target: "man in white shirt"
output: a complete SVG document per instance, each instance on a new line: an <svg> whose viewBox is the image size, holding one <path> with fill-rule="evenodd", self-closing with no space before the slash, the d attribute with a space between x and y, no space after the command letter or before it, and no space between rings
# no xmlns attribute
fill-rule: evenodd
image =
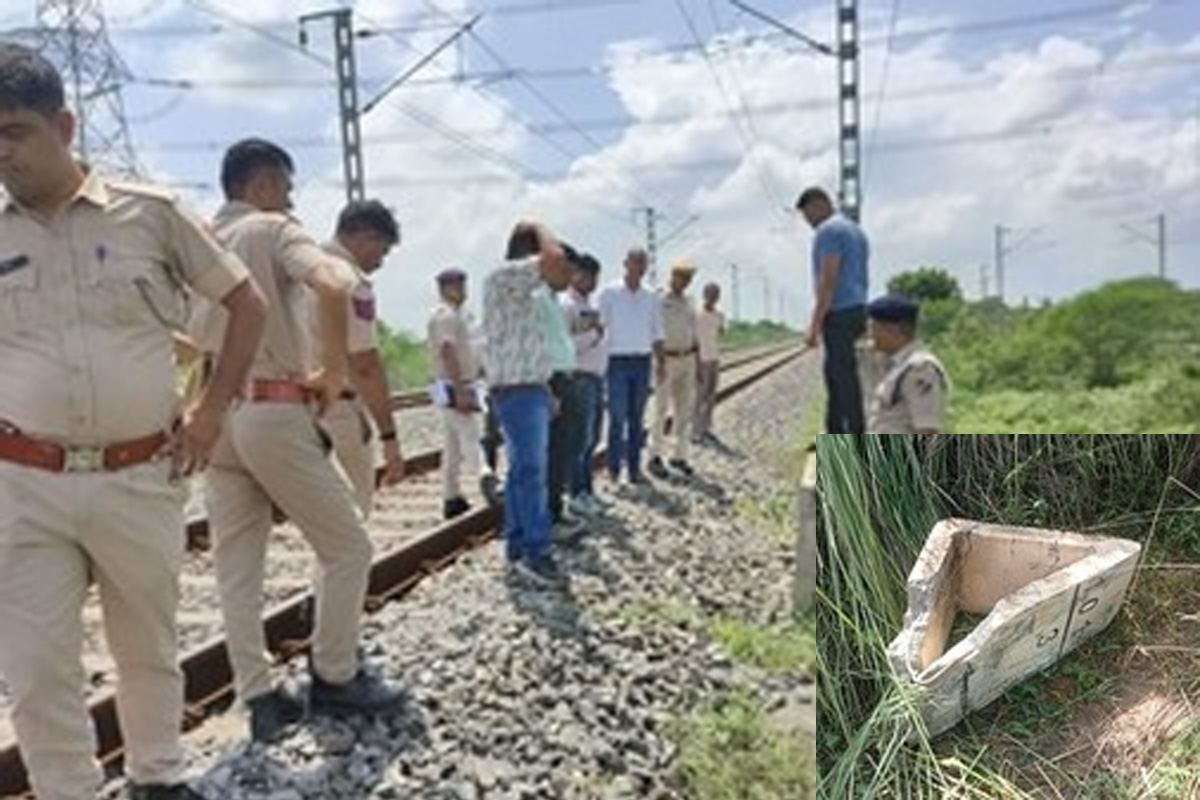
<svg viewBox="0 0 1200 800"><path fill-rule="evenodd" d="M720 297L720 286L710 281L703 287L703 307L697 316L696 327L698 354L697 378L693 430L693 442L697 444L717 444L717 439L711 430L713 409L715 405L719 371L719 338L725 327L725 316L717 307Z"/></svg>
<svg viewBox="0 0 1200 800"><path fill-rule="evenodd" d="M645 479L641 472L640 457L643 441L644 411L649 392L652 358L659 380L665 375L662 320L659 298L641 285L649 262L645 250L637 247L629 249L624 262L625 273L622 282L604 288L599 299L600 320L605 332L608 354L606 374L609 421L607 449L607 466L610 478L615 482L624 463L630 484L642 484Z"/></svg>

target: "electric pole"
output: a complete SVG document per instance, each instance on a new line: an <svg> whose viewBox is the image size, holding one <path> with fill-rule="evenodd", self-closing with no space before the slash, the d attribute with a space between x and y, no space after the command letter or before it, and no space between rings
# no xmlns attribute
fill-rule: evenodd
<svg viewBox="0 0 1200 800"><path fill-rule="evenodd" d="M1006 233L1011 232L1011 229L1001 225L996 225L994 231L994 254L995 262L997 295L1002 305L1004 300L1004 259L1008 251L1005 247L1004 242L1004 237Z"/></svg>
<svg viewBox="0 0 1200 800"><path fill-rule="evenodd" d="M732 318L735 322L740 319L739 267L737 264L736 264L731 264L729 268L731 276L731 302Z"/></svg>
<svg viewBox="0 0 1200 800"><path fill-rule="evenodd" d="M307 46L306 23L325 18L332 18L334 28L335 56L338 84L339 116L342 140L344 180L348 202L365 199L365 185L357 93L357 83L352 21L352 8L342 8L333 10L312 13L299 16L299 39L302 46Z"/></svg>
<svg viewBox="0 0 1200 800"><path fill-rule="evenodd" d="M1121 225L1130 238L1156 245L1157 251L1158 278L1165 279L1167 274L1166 268L1167 260L1166 214L1160 213L1151 221L1155 228L1155 232L1152 236L1128 224Z"/></svg>
<svg viewBox="0 0 1200 800"><path fill-rule="evenodd" d="M743 11L769 24L821 54L837 58L838 104L839 192L839 203L842 213L856 221L861 221L860 128L860 100L859 81L860 76L859 45L858 0L835 0L837 47L818 41L740 0L730 0L731 4Z"/></svg>
<svg viewBox="0 0 1200 800"><path fill-rule="evenodd" d="M838 71L840 194L841 211L856 222L861 220L860 158L861 154L860 125L860 95L859 88L860 70L858 36L858 0L837 0L838 29Z"/></svg>
<svg viewBox="0 0 1200 800"><path fill-rule="evenodd" d="M650 278L649 282L651 286L657 286L657 272L656 268L657 258L656 222L659 217L657 210L651 206L646 206L635 209L635 214L644 214L646 219L646 252Z"/></svg>
<svg viewBox="0 0 1200 800"><path fill-rule="evenodd" d="M108 38L105 18L100 0L38 0L36 7L38 27L30 31L33 46L60 69L67 94L77 119L76 144L80 155L84 160L127 175L136 175L142 173L132 143L121 92L122 84L131 79L131 73Z"/></svg>

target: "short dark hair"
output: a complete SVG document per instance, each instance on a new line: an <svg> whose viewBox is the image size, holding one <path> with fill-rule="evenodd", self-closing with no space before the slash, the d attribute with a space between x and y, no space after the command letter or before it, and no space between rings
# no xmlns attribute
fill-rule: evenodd
<svg viewBox="0 0 1200 800"><path fill-rule="evenodd" d="M239 198L246 185L261 169L278 168L290 175L294 172L294 163L288 152L278 145L264 139L252 137L238 141L227 149L224 155L221 167L221 183L226 199Z"/></svg>
<svg viewBox="0 0 1200 800"><path fill-rule="evenodd" d="M797 210L802 210L810 203L820 201L831 204L831 200L827 192L823 189L819 187L814 186L805 189L800 195L795 206Z"/></svg>
<svg viewBox="0 0 1200 800"><path fill-rule="evenodd" d="M337 236L349 235L364 231L376 233L385 238L390 245L396 245L400 239L400 230L399 225L392 211L380 201L376 199L368 200L352 200L341 211L337 220L336 231Z"/></svg>
<svg viewBox="0 0 1200 800"><path fill-rule="evenodd" d="M577 268L593 277L597 276L601 270L601 264L591 253L583 253L575 263Z"/></svg>
<svg viewBox="0 0 1200 800"><path fill-rule="evenodd" d="M46 116L64 109L65 99L62 78L57 68L37 51L17 43L0 43L0 108L7 110L31 110Z"/></svg>
<svg viewBox="0 0 1200 800"><path fill-rule="evenodd" d="M540 243L537 231L532 225L518 224L513 230L508 241L506 252L506 257L509 261L527 258L540 253Z"/></svg>

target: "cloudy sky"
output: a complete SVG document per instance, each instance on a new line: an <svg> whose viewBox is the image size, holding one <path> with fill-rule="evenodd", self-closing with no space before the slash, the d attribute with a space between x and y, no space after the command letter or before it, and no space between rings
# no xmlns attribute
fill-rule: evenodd
<svg viewBox="0 0 1200 800"><path fill-rule="evenodd" d="M743 318L778 317L799 325L812 298L807 265L810 233L791 208L800 189L812 183L837 188L836 61L724 0L362 0L353 6L362 122L367 193L395 207L405 236L377 281L383 317L394 326L421 332L432 295L432 275L447 265L463 266L478 281L501 255L507 231L518 218L534 217L602 260L609 278L616 278L625 248L646 238L646 208L654 209L660 274L677 258L691 258L726 294ZM1157 215L1166 217L1166 271L1184 286L1200 287L1200 4L1193 0L1012 0L1003 4L950 0L861 0L863 219L873 244L872 291L881 292L890 274L927 263L951 270L970 296L996 292L995 259L999 225L1008 301L1063 298L1111 279L1158 270ZM110 40L130 72L119 84L136 158L150 175L173 184L206 215L218 206L215 171L227 143L250 134L276 139L298 159L296 211L314 233L325 237L344 198L331 25L327 19L309 22L307 49L298 46L298 15L339 7L335 1L104 0L103 5ZM745 0L750 6L819 42L834 39L834 0ZM10 0L0 11L0 30L27 30L38 22L34 0ZM475 26L395 89L391 85L476 15ZM113 130L99 105L92 116L101 132Z"/></svg>

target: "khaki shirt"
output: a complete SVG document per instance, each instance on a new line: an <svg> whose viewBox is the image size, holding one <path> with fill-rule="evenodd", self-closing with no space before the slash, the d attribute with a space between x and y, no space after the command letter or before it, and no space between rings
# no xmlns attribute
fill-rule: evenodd
<svg viewBox="0 0 1200 800"><path fill-rule="evenodd" d="M323 250L335 258L336 264L346 280L353 283L354 287L348 299L348 313L347 317L348 333L347 352L351 354L368 352L378 348L376 300L372 284L365 273L359 268L352 254L334 240L323 245ZM316 369L322 365L319 304L316 292L309 288L305 293L304 309L309 332L308 344L311 349L306 361L310 369Z"/></svg>
<svg viewBox="0 0 1200 800"><path fill-rule="evenodd" d="M868 424L868 434L909 434L919 430L945 431L946 425L946 401L948 386L945 369L937 359L919 342L913 342L889 358L888 370L873 392Z"/></svg>
<svg viewBox="0 0 1200 800"><path fill-rule="evenodd" d="M435 307L427 326L427 339L436 376L443 380L448 380L441 354L441 347L447 342L453 346L460 366L462 379L469 381L478 377L480 373L478 362L472 343L470 328L465 311L456 308L448 303L442 302Z"/></svg>
<svg viewBox="0 0 1200 800"><path fill-rule="evenodd" d="M661 299L661 311L664 347L667 351L683 352L696 347L697 324L697 315L691 296L676 296L666 292Z"/></svg>
<svg viewBox="0 0 1200 800"><path fill-rule="evenodd" d="M185 287L216 303L248 277L246 269L235 257L224 251L199 219L181 207L173 195L157 188L107 180L90 171L71 202L51 220L40 219L0 191L0 386L0 417L32 435L78 445L97 445L136 438L170 427L178 409L171 329L181 329L186 318Z"/></svg>
<svg viewBox="0 0 1200 800"><path fill-rule="evenodd" d="M264 334L250 371L251 378L297 379L305 374L314 346L310 339L309 315L305 309L310 291L303 281L319 266L334 261L304 230L298 221L281 212L264 212L243 201L230 201L219 210L214 220L215 237L246 263L268 302ZM209 353L217 351L223 338L227 314L222 307L209 304L196 309L189 329L200 348ZM352 275L347 271L339 269L347 289L352 286Z"/></svg>

